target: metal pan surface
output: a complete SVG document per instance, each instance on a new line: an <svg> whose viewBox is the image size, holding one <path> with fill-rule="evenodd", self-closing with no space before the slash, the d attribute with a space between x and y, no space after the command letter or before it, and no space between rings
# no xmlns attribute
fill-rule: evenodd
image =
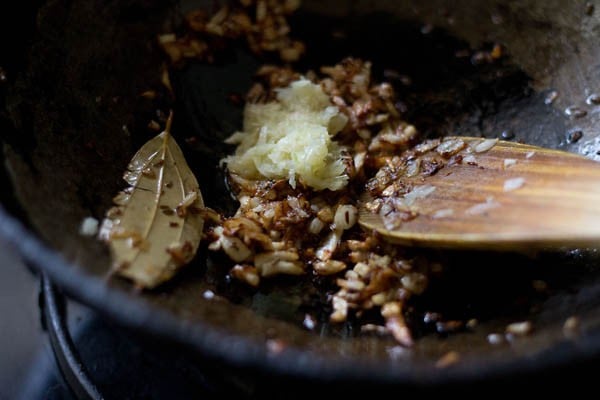
<svg viewBox="0 0 600 400"><path fill-rule="evenodd" d="M325 313L305 308L308 286L279 279L252 291L226 282L224 270L203 252L171 282L154 291L136 292L128 282L108 277L109 257L103 244L79 234L80 221L88 215L101 219L114 194L123 187L121 174L134 151L153 134L145 127L160 103L177 109L173 131L198 177L207 205L225 211L233 207L217 162L226 150L221 141L241 125L242 107L227 100L230 93L245 93L261 60L241 48L233 48L226 58L212 65L198 63L171 72L177 100L166 97L151 101L138 95L159 84L161 56L153 44L157 33L168 28L181 12L197 4L138 0L116 1L55 1L19 14L35 28L20 50L25 56L9 64L12 79L2 87L4 142L0 220L0 233L14 243L31 264L47 273L65 292L121 324L192 350L190 354L239 368L321 382L338 381L383 384L432 384L472 381L560 366L597 357L600 352L600 271L596 251L590 248L536 256L480 253L445 255L463 266L421 306L445 304L446 312L469 312L481 321L475 329L445 336L426 330L417 333L415 348L404 349L387 336L359 334L352 325L329 325ZM311 46L299 69L334 63L348 54L372 60L376 76L388 68L400 71L411 79L397 87L406 109L405 117L427 135L458 134L508 138L600 158L600 107L588 99L600 86L600 8L591 3L554 1L477 2L456 1L451 9L444 1L418 2L372 1L305 1L291 28ZM489 333L503 333L507 322L532 320L536 330L530 335L495 347L488 342ZM500 63L477 63L474 49L487 49L500 42L507 53ZM546 295L519 302L535 280L544 280L551 288ZM460 354L460 360L447 368L439 368L438 360L452 350ZM579 322L576 336L565 333L564 322L575 315ZM301 322L308 311L317 316L317 329L307 330ZM578 119L563 111L573 105L586 113ZM219 294L223 301L203 297L206 290ZM273 339L286 344L275 349Z"/></svg>

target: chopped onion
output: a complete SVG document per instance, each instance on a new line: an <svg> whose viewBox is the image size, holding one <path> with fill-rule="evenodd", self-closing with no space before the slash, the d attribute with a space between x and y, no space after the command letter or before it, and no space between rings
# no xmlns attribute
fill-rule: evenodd
<svg viewBox="0 0 600 400"><path fill-rule="evenodd" d="M507 179L504 183L504 191L506 192L515 190L520 188L524 185L525 181L525 179L521 177L519 177L515 178Z"/></svg>
<svg viewBox="0 0 600 400"><path fill-rule="evenodd" d="M326 261L330 259L337 248L340 242L342 234L342 231L334 230L327 236L316 251L316 257L322 261Z"/></svg>
<svg viewBox="0 0 600 400"><path fill-rule="evenodd" d="M444 157L448 158L456 154L466 146L466 144L463 140L455 138L456 139L447 139L440 143L436 149L437 152Z"/></svg>
<svg viewBox="0 0 600 400"><path fill-rule="evenodd" d="M309 225L308 229L311 234L317 234L324 228L325 224L324 222L319 219L320 218L314 217L316 218L313 218L309 224Z"/></svg>
<svg viewBox="0 0 600 400"><path fill-rule="evenodd" d="M356 224L358 216L358 211L356 207L352 205L339 205L336 210L334 218L335 229L344 230L349 229Z"/></svg>
<svg viewBox="0 0 600 400"><path fill-rule="evenodd" d="M498 141L497 137L496 139L486 139L480 142L476 145L475 144L474 150L476 153L480 153L488 151L496 145Z"/></svg>
<svg viewBox="0 0 600 400"><path fill-rule="evenodd" d="M441 209L436 211L432 214L432 218L438 219L440 218L444 218L452 216L454 214L454 210L452 209Z"/></svg>
<svg viewBox="0 0 600 400"><path fill-rule="evenodd" d="M84 218L81 224L80 229L79 231L81 235L88 236L93 236L97 234L98 233L99 221L96 219L92 217L87 217L85 218Z"/></svg>
<svg viewBox="0 0 600 400"><path fill-rule="evenodd" d="M463 162L470 164L477 164L477 161L474 155L470 154L464 157L463 158Z"/></svg>
<svg viewBox="0 0 600 400"><path fill-rule="evenodd" d="M398 216L392 205L387 203L384 203L379 211L379 215L386 229L392 230L400 226L402 220Z"/></svg>
<svg viewBox="0 0 600 400"><path fill-rule="evenodd" d="M421 160L419 159L415 159L417 160L409 160L407 164L406 174L408 177L412 177L417 175L420 171Z"/></svg>
<svg viewBox="0 0 600 400"><path fill-rule="evenodd" d="M535 153L535 151L529 151L528 153L527 151L525 158L529 159L529 158L533 157L533 156Z"/></svg>
<svg viewBox="0 0 600 400"><path fill-rule="evenodd" d="M414 187L412 191L404 195L404 198L407 205L411 205L418 199L426 197L435 191L437 187L430 185L424 185L422 186L418 186Z"/></svg>
<svg viewBox="0 0 600 400"><path fill-rule="evenodd" d="M354 168L358 171L362 169L365 163L367 153L363 151L364 152L358 152L355 154L353 162L354 162Z"/></svg>
<svg viewBox="0 0 600 400"><path fill-rule="evenodd" d="M477 204L469 208L465 211L466 214L473 215L478 215L486 213L486 212L491 210L500 206L500 203L496 202L493 197L489 196L486 200L486 202Z"/></svg>
<svg viewBox="0 0 600 400"><path fill-rule="evenodd" d="M505 169L510 167L516 164L518 160L514 159L506 158L508 159L504 159L504 167Z"/></svg>

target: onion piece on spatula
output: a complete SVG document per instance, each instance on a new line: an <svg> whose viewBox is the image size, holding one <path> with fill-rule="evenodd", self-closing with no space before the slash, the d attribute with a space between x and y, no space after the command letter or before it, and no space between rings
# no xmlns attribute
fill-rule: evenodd
<svg viewBox="0 0 600 400"><path fill-rule="evenodd" d="M380 174L380 181L386 187L366 193L361 200L359 222L364 229L378 232L390 241L407 245L469 249L528 249L600 246L600 163L569 152L491 139L463 137L449 137L438 145L396 160L397 165L388 171L393 178L386 181L385 173Z"/></svg>

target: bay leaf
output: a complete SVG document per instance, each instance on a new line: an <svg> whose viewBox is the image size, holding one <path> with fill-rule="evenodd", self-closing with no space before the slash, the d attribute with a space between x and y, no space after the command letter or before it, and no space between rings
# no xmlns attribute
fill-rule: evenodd
<svg viewBox="0 0 600 400"><path fill-rule="evenodd" d="M197 180L187 163L181 149L170 133L171 117L169 117L165 130L144 144L132 158L123 177L129 186L114 198L115 206L107 212L98 236L109 244L115 272L131 280L138 286L144 288L153 288L168 280L183 266L189 263L194 256L201 240L204 221L199 211L204 205Z"/></svg>

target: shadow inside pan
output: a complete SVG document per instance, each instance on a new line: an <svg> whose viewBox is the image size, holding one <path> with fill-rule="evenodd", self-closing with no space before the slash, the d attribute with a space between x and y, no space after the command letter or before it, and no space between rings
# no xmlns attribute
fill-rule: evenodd
<svg viewBox="0 0 600 400"><path fill-rule="evenodd" d="M424 380L437 373L434 362L449 351L459 351L462 361L456 367L466 375L475 376L491 369L538 358L547 361L555 355L572 353L577 340L596 342L600 320L600 273L593 250L534 256L510 254L431 252L449 264L445 276L433 282L430 292L413 303L409 315L418 340L413 349L400 348L390 337L361 333L354 320L340 326L328 323L330 287L317 279L272 279L255 291L228 278L226 262L201 250L194 262L171 282L155 291L136 293L127 281L106 277L110 262L104 245L77 233L81 220L88 215L101 219L114 194L123 187L120 176L136 147L155 134L147 129L148 120L164 117L155 110L175 109L174 134L199 180L207 205L228 214L237 207L227 190L218 161L229 150L221 141L241 126L243 106L232 99L247 92L257 67L264 62L237 45L211 65L193 62L171 71L175 101L162 91L154 101L139 96L144 90L159 88L161 57L152 44L170 9L136 0L105 6L93 2L57 5L60 1L42 8L39 33L28 69L12 87L7 98L8 115L16 129L14 134L5 134L6 158L17 196L31 226L52 247L59 250L72 265L48 270L75 277L55 276L69 292L128 325L135 319L138 326L228 360L265 367L284 366L296 374L316 377L321 369L308 367L317 365L337 373ZM294 17L292 30L309 45L306 58L295 67L302 71L336 63L347 55L372 60L375 79L392 78L400 100L398 109L427 136L458 134L498 137L504 130L519 141L559 148L570 125L563 115L544 103L544 94L534 90L530 73L523 70L509 54L493 62L477 62L477 51L490 51L495 43L485 41L479 49L441 29L423 29L423 20L394 17L386 13L370 13L340 19L304 11ZM503 333L507 323L531 319L535 328L534 334L492 347L486 338L489 333ZM442 314L447 319L477 319L477 326L449 334L445 327L423 318L424 311ZM578 339L564 336L563 322L575 314L580 320ZM281 340L292 355L268 353L273 340ZM128 319L121 300L134 305L143 317ZM302 324L308 314L316 322L310 330ZM173 319L150 318L150 311ZM98 290L98 284L111 290Z"/></svg>

